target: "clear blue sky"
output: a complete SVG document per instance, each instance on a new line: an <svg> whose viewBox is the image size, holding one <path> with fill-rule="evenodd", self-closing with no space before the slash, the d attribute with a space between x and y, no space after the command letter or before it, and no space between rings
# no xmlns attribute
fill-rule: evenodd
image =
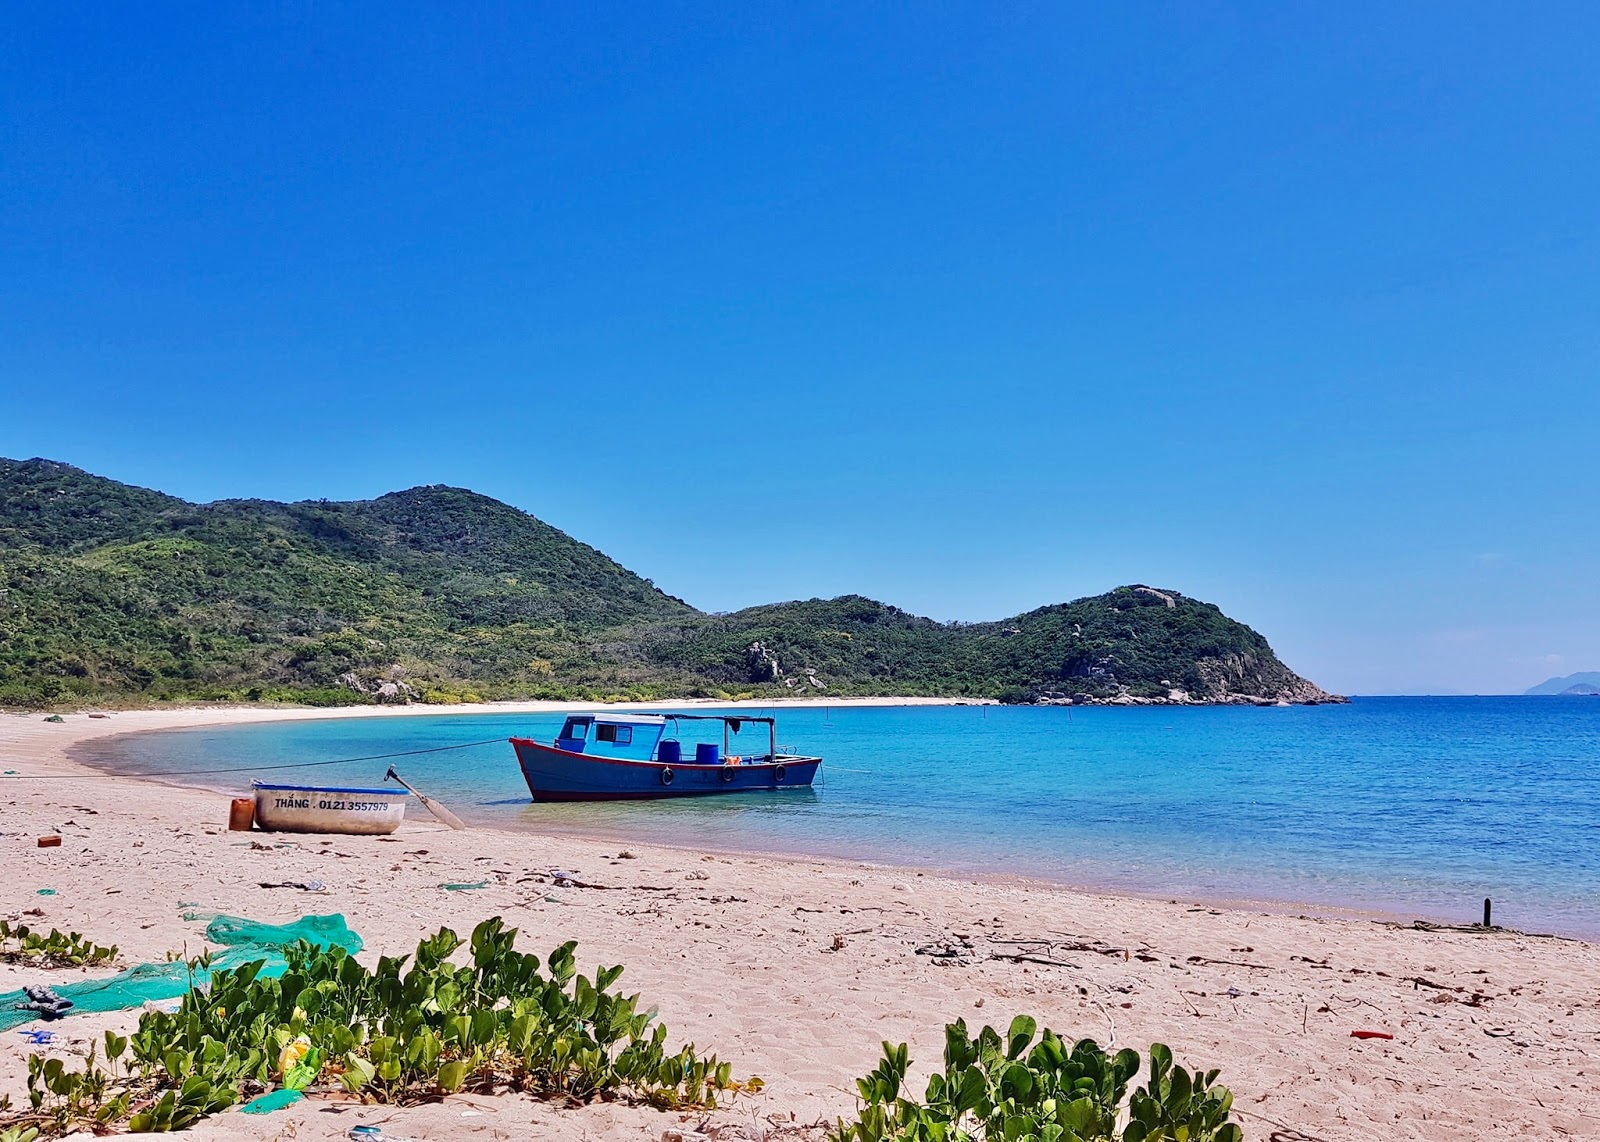
<svg viewBox="0 0 1600 1142"><path fill-rule="evenodd" d="M856 590L938 618L988 619L1137 580L1207 598L1263 630L1294 668L1347 692L1500 692L1600 663L1600 63L1600 8L1586 4L725 6L429 6L301 4L241 8L18 6L0 31L0 456L46 456L188 497L360 498L420 483L464 484L534 512L708 610Z"/></svg>

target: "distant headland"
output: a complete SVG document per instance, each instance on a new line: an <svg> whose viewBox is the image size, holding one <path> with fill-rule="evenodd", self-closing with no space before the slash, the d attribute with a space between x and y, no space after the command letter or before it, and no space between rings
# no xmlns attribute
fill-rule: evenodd
<svg viewBox="0 0 1600 1142"><path fill-rule="evenodd" d="M430 485L355 502L235 500L198 504L94 475L55 460L0 461L0 705L33 707L94 702L262 701L313 704L559 698L602 701L906 695L1067 704L1270 704L1343 702L1287 668L1257 631L1180 592L1137 584L993 622L944 624L859 595L762 605L727 614L703 613L588 546L521 510L465 489Z"/></svg>
<svg viewBox="0 0 1600 1142"><path fill-rule="evenodd" d="M1600 672L1579 672L1562 677L1551 678L1525 691L1525 695L1600 696Z"/></svg>

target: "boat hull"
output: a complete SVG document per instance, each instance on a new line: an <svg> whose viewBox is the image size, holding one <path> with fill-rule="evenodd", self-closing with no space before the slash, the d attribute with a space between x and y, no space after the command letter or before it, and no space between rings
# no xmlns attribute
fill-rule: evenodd
<svg viewBox="0 0 1600 1142"><path fill-rule="evenodd" d="M404 818L407 794L402 791L359 788L328 788L256 783L255 788L255 822L258 827L267 831L364 835L384 835L394 832Z"/></svg>
<svg viewBox="0 0 1600 1142"><path fill-rule="evenodd" d="M821 758L781 756L773 761L737 764L699 765L688 763L665 765L659 762L605 758L566 751L528 739L510 739L534 801L644 800L811 788Z"/></svg>

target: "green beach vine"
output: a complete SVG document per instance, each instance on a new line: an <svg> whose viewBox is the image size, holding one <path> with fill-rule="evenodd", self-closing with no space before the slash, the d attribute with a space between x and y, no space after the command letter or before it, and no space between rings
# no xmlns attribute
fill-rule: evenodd
<svg viewBox="0 0 1600 1142"><path fill-rule="evenodd" d="M288 967L280 978L263 978L260 962L210 974L210 988L190 990L174 1013L146 1012L131 1036L105 1035L102 1064L94 1048L80 1069L69 1069L60 1058L30 1058L28 1110L0 1115L0 1139L22 1139L86 1128L100 1132L124 1121L133 1132L178 1130L247 1098L277 1089L342 1092L376 1102L408 1103L458 1091L516 1090L573 1102L624 1097L664 1108L712 1108L720 1096L761 1090L761 1079L734 1079L730 1065L689 1045L669 1052L666 1028L633 997L611 991L623 968L601 966L591 978L575 971L575 942L562 943L546 959L514 950L515 933L496 916L476 926L468 942L469 961L459 966L449 961L463 943L449 928L419 942L413 957L382 957L370 971L340 948L322 948L303 942L285 949Z"/></svg>
<svg viewBox="0 0 1600 1142"><path fill-rule="evenodd" d="M114 962L118 954L118 947L98 945L75 932L65 933L53 928L47 933L35 932L26 925L12 926L8 921L0 920L0 962L24 964L34 968L54 968L66 966L101 966Z"/></svg>
<svg viewBox="0 0 1600 1142"><path fill-rule="evenodd" d="M1150 1047L1148 1080L1129 1096L1128 1086L1140 1069L1140 1054L1127 1048L1111 1056L1091 1038L1069 1044L1047 1028L1036 1040L1037 1022L1029 1016L1017 1016L1003 1037L989 1025L971 1038L962 1019L947 1025L943 1070L932 1075L922 1101L902 1094L910 1063L908 1046L883 1043L884 1055L877 1068L857 1082L860 1110L853 1122L840 1121L829 1134L830 1142L1243 1142L1241 1128L1230 1122L1232 1092L1215 1084L1218 1071L1190 1072L1174 1063L1170 1050L1160 1043Z"/></svg>

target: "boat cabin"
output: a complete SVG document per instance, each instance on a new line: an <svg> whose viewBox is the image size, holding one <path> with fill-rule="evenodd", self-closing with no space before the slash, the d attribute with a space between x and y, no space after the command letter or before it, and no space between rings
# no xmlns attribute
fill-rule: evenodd
<svg viewBox="0 0 1600 1142"><path fill-rule="evenodd" d="M608 759L678 765L691 760L695 765L717 765L761 760L774 761L779 757L773 718L727 715L671 714L665 715L606 713L568 716L554 744L561 751ZM722 737L720 748L715 742L695 742L687 752L675 733L679 721L721 723ZM765 725L768 736L766 753L755 751L742 757L730 754L731 735L736 735L748 724ZM669 723L673 725L674 737L664 738Z"/></svg>
<svg viewBox="0 0 1600 1142"><path fill-rule="evenodd" d="M556 742L557 748L569 752L625 760L648 761L654 758L657 745L665 731L666 717L648 715L574 715L567 718Z"/></svg>

